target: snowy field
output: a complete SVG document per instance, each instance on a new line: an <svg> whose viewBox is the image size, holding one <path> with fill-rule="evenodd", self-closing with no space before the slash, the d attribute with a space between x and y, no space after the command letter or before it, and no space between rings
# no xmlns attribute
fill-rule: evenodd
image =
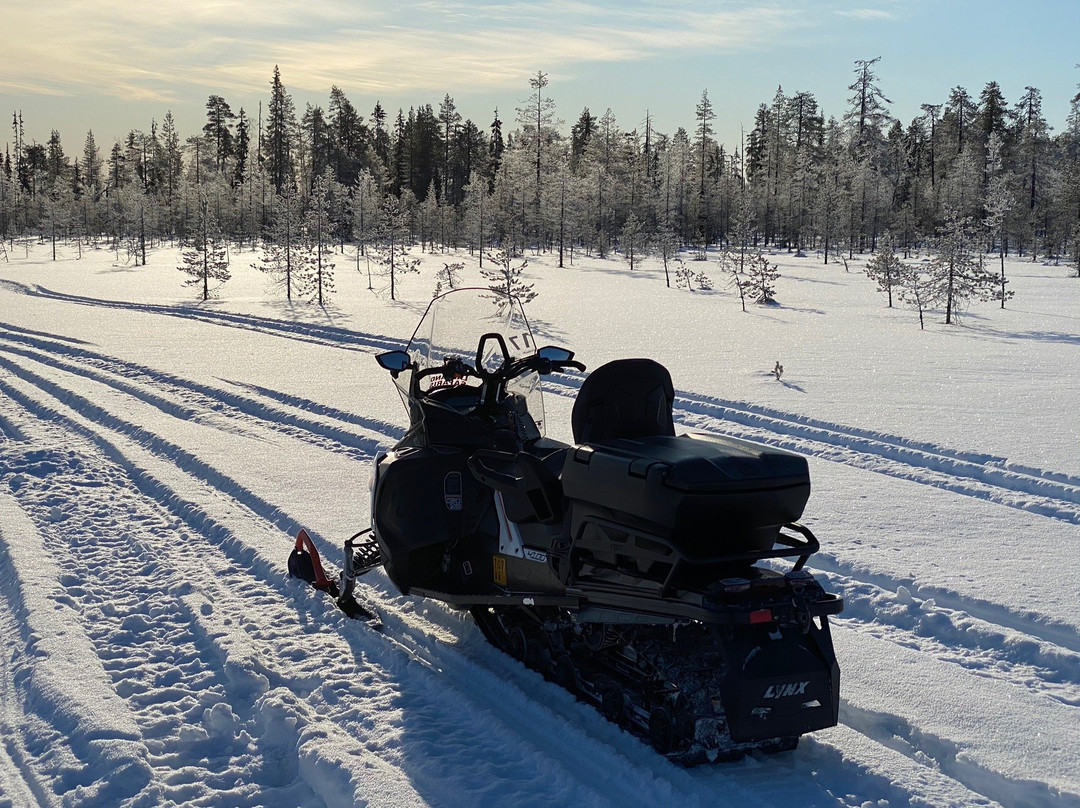
<svg viewBox="0 0 1080 808"><path fill-rule="evenodd" d="M403 346L431 296L444 256L425 256L422 274L399 278L397 303L369 286L351 256L340 259L330 306L288 305L250 265L255 253L233 253L232 277L214 302L193 303L173 250L155 250L144 268L118 263L109 250L60 253L39 245L0 264L0 635L0 806L545 806L1080 806L1080 280L1065 266L1010 262L1014 298L1006 310L975 303L956 327L886 304L861 269L779 254L778 305L742 311L731 292L666 289L660 267L587 258L560 270L550 256L531 256L527 273L540 295L526 309L543 343L565 344L591 367L622 356L652 356L670 367L677 391L676 425L757 439L809 455L814 489L805 518L824 545L810 565L848 603L833 632L841 670L840 726L804 737L795 753L680 770L562 690L487 645L470 620L437 604L398 596L380 570L361 580L384 614L383 634L346 619L325 597L285 577L290 535L304 525L336 566L338 541L366 525L369 460L401 435L406 413L374 353ZM554 378L545 401L549 435L566 441L578 374ZM480 282L474 260L466 256L465 282Z"/></svg>

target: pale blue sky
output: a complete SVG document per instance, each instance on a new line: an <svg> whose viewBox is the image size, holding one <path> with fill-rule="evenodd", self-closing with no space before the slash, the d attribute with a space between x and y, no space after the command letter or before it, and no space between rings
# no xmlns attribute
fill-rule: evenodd
<svg viewBox="0 0 1080 808"><path fill-rule="evenodd" d="M196 133L204 122L207 95L218 94L254 118L276 62L300 113L308 101L326 106L330 87L336 83L365 117L379 99L392 119L398 108L438 102L449 92L462 113L486 129L497 105L507 132L537 70L550 74L548 90L567 129L586 105L598 116L609 106L624 129L642 125L648 108L660 132L693 125L695 103L706 88L718 113L716 133L730 148L738 144L740 127L750 128L757 105L772 98L779 84L785 92L812 91L826 115L843 115L855 60L882 57L876 69L893 114L908 123L922 104L945 101L952 86L963 85L975 99L987 81L998 81L1011 104L1029 84L1043 91L1044 111L1056 130L1062 127L1080 78L1080 0L773 0L694 2L687 0L505 0L501 2L438 2L434 0L192 0L0 1L0 113L22 110L28 138L44 142L58 128L69 156L79 152L89 128L104 149L131 129L146 129L171 109L184 136ZM12 141L10 125L6 124L0 142Z"/></svg>

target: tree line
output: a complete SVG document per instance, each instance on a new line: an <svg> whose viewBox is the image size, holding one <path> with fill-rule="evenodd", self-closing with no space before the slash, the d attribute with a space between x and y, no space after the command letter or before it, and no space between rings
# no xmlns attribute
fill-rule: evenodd
<svg viewBox="0 0 1080 808"><path fill-rule="evenodd" d="M704 90L690 125L666 134L655 129L651 115L628 129L609 110L598 116L585 107L569 127L559 118L543 71L533 76L508 125L497 110L484 127L460 115L453 98L398 111L392 119L378 101L365 117L336 85L325 106L308 104L299 114L276 66L269 83L269 99L256 110L234 109L221 95L209 95L202 131L183 137L170 112L146 131L131 131L104 153L89 131L78 156L69 157L55 129L46 144L25 141L21 112L12 114L13 139L0 166L0 237L84 242L104 237L139 261L145 261L147 245L169 240L207 250L213 240L264 246L263 268L279 276L291 297L294 255L301 265L332 266L330 252L354 251L358 269L374 253L391 278L412 266L407 251L469 248L483 263L486 250L502 250L505 260L531 251L551 252L564 267L578 254L618 255L633 268L645 255L675 262L676 281L691 288L696 274L679 259L688 249L701 258L715 245L735 248L743 264L751 247L817 252L828 262L881 251L883 241L904 256L961 229L982 250L1080 262L1080 92L1073 98L1064 131L1052 134L1036 87L1009 103L992 80L975 96L959 86L906 123L892 116L877 73L879 59L856 61L844 114L825 118L812 92L777 93L759 106L745 141L730 149L716 140L713 125L718 113ZM312 297L322 300L322 282Z"/></svg>

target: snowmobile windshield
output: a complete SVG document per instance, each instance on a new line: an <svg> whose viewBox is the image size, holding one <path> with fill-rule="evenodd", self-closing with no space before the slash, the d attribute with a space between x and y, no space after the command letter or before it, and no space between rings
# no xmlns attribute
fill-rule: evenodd
<svg viewBox="0 0 1080 808"><path fill-rule="evenodd" d="M406 349L416 371L399 373L396 383L411 413L415 413L408 400L412 373L445 366L449 360L460 360L471 369L489 374L496 373L514 361L535 354L536 347L528 321L518 300L485 288L460 288L433 299L419 323ZM419 386L426 405L449 407L459 412L478 402L470 399L469 392L475 389L478 398L480 380L472 376L448 377L440 372L421 378ZM542 431L543 408L538 374L527 372L507 381L505 393L517 400L519 409L525 408ZM479 359L481 367L476 369L478 351L482 342L483 352ZM483 338L493 334L501 336L500 340Z"/></svg>

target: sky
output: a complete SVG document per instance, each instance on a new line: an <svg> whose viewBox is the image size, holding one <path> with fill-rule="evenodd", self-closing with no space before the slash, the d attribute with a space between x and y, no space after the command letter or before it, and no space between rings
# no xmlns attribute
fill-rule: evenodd
<svg viewBox="0 0 1080 808"><path fill-rule="evenodd" d="M330 88L337 85L364 116L379 102L392 118L399 108L439 103L449 94L462 114L486 130L497 107L506 132L513 129L532 77L542 70L565 132L587 106L597 117L610 108L623 129L643 128L647 114L658 132L693 127L695 106L706 90L718 115L714 125L719 141L734 148L753 124L755 110L778 90L813 92L826 116L843 117L857 60L881 59L874 68L893 115L908 123L920 113L920 104L945 102L952 87L963 86L976 100L985 83L997 80L1010 104L1030 85L1042 90L1045 115L1056 132L1062 129L1080 78L1080 2L1076 0L713 0L507 0L471 3L430 0L156 0L42 0L37 4L0 0L0 114L22 113L27 141L45 142L55 128L69 156L80 152L89 129L103 150L132 129L147 131L171 110L183 137L198 133L205 122L205 103L211 94L223 96L236 113L242 106L253 120L269 97L269 81L276 63L300 114L308 103L327 107ZM0 142L13 142L12 127L5 123Z"/></svg>

